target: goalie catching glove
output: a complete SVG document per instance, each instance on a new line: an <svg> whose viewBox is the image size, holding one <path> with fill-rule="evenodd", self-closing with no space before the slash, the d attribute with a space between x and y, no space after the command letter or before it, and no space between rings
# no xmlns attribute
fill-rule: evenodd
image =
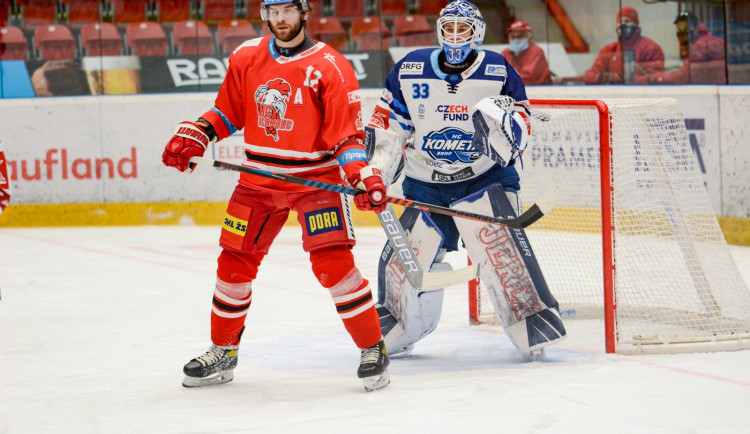
<svg viewBox="0 0 750 434"><path fill-rule="evenodd" d="M357 173L350 177L350 183L356 188L367 192L354 196L354 202L357 208L362 211L374 211L378 213L382 212L386 207L385 199L386 189L380 170L368 165L363 168Z"/></svg>
<svg viewBox="0 0 750 434"><path fill-rule="evenodd" d="M166 146L162 156L163 164L169 167L174 167L183 172L187 170L191 173L194 167L188 163L190 158L195 156L202 157L206 150L210 141L209 135L206 132L200 125L190 122L182 122L176 128L175 133Z"/></svg>
<svg viewBox="0 0 750 434"><path fill-rule="evenodd" d="M524 115L514 109L514 102L512 98L505 96L495 96L482 99L471 109L471 114L475 132L472 144L478 151L487 156L503 167L513 165L516 159L525 150L530 132L530 124Z"/></svg>

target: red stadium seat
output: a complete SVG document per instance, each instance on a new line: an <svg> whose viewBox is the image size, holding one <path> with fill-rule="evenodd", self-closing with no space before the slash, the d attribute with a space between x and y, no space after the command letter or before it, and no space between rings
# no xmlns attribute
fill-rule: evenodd
<svg viewBox="0 0 750 434"><path fill-rule="evenodd" d="M84 54L91 56L118 56L122 54L122 41L115 25L110 23L102 22L86 23L81 29L80 37L81 39L81 45L84 50Z"/></svg>
<svg viewBox="0 0 750 434"><path fill-rule="evenodd" d="M383 15L397 15L406 14L407 10L406 4L406 0L380 0L380 13Z"/></svg>
<svg viewBox="0 0 750 434"><path fill-rule="evenodd" d="M137 23L146 21L147 17L148 0L130 0L126 1L118 0L113 2L114 4L114 23Z"/></svg>
<svg viewBox="0 0 750 434"><path fill-rule="evenodd" d="M239 45L248 40L258 37L257 33L251 23L246 20L240 19L233 19L220 22L217 27L217 33L219 44L223 49L225 53L232 53Z"/></svg>
<svg viewBox="0 0 750 434"><path fill-rule="evenodd" d="M235 19L235 0L203 0L202 4L203 6L203 19L208 22L220 22Z"/></svg>
<svg viewBox="0 0 750 434"><path fill-rule="evenodd" d="M419 6L418 11L420 15L439 15L440 11L447 5L447 0L419 0Z"/></svg>
<svg viewBox="0 0 750 434"><path fill-rule="evenodd" d="M434 45L436 37L426 18L420 15L399 15L394 21L394 33L401 46L415 46Z"/></svg>
<svg viewBox="0 0 750 434"><path fill-rule="evenodd" d="M324 15L323 6L323 0L308 0L308 4L312 7L314 12L314 16L318 16L319 17Z"/></svg>
<svg viewBox="0 0 750 434"><path fill-rule="evenodd" d="M182 55L204 55L213 54L214 38L205 22L193 20L188 20L176 22L172 30L173 40L176 53Z"/></svg>
<svg viewBox="0 0 750 434"><path fill-rule="evenodd" d="M389 47L391 34L383 22L377 17L368 16L355 18L352 22L352 28L351 26L353 40L358 44L359 49L364 50L380 50Z"/></svg>
<svg viewBox="0 0 750 434"><path fill-rule="evenodd" d="M143 57L166 56L168 49L168 41L160 24L153 22L130 23L126 29L126 36L128 45L132 52L136 56Z"/></svg>
<svg viewBox="0 0 750 434"><path fill-rule="evenodd" d="M159 0L155 3L158 5L159 21L163 23L168 22L174 22L190 20L191 18L191 0ZM247 0L251 2L256 0Z"/></svg>
<svg viewBox="0 0 750 434"><path fill-rule="evenodd" d="M17 0L16 4L22 8L23 23L23 27L27 29L42 25L54 24L57 13L56 2L51 2L48 0Z"/></svg>
<svg viewBox="0 0 750 434"><path fill-rule="evenodd" d="M355 17L363 17L365 13L364 12L364 0L333 0L333 11L335 16L339 18L346 17L350 18Z"/></svg>
<svg viewBox="0 0 750 434"><path fill-rule="evenodd" d="M7 26L3 27L0 27L0 59L5 60L21 60L26 61L28 57L28 43L20 29L12 26Z"/></svg>
<svg viewBox="0 0 750 434"><path fill-rule="evenodd" d="M262 20L260 9L260 1L250 0L246 2L247 10L247 15L248 19L255 20Z"/></svg>
<svg viewBox="0 0 750 434"><path fill-rule="evenodd" d="M34 40L37 51L41 53L41 60L67 60L75 58L76 43L69 29L64 25L56 24L50 25L42 25L36 28L34 32Z"/></svg>
<svg viewBox="0 0 750 434"><path fill-rule="evenodd" d="M101 0L68 0L64 3L68 10L68 19L70 24L83 24L91 22L96 22L100 21L100 8Z"/></svg>
<svg viewBox="0 0 750 434"><path fill-rule="evenodd" d="M10 14L10 10L11 6L10 1L6 0L2 0L1 2L0 0L0 26L4 26L5 24L9 22Z"/></svg>
<svg viewBox="0 0 750 434"><path fill-rule="evenodd" d="M338 51L342 51L346 49L346 44L348 39L348 35L339 21L339 20L333 17L318 17L314 15L308 22L308 36L312 39L324 42L330 45Z"/></svg>

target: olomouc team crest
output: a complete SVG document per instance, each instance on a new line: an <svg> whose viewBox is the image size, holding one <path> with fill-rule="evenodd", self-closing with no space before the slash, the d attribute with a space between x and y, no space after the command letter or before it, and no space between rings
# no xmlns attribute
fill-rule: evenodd
<svg viewBox="0 0 750 434"><path fill-rule="evenodd" d="M294 124L293 120L284 118L287 107L287 101L291 93L291 85L283 79L278 78L270 80L265 84L258 87L255 94L255 98L258 114L258 126L264 129L266 134L274 138L275 142L279 140L278 131L281 130L288 131L292 129Z"/></svg>

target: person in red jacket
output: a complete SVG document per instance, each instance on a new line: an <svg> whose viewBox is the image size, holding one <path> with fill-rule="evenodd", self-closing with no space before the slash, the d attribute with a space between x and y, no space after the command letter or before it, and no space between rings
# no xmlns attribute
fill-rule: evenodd
<svg viewBox="0 0 750 434"><path fill-rule="evenodd" d="M525 85L541 85L552 84L551 74L549 68L544 52L541 47L534 43L531 29L527 22L519 20L512 23L508 29L508 34L510 46L501 53L519 73Z"/></svg>
<svg viewBox="0 0 750 434"><path fill-rule="evenodd" d="M600 51L591 68L584 73L584 84L615 84L636 82L653 73L664 71L664 55L660 46L652 40L641 35L638 13L633 7L623 7L616 16L618 40L603 47Z"/></svg>
<svg viewBox="0 0 750 434"><path fill-rule="evenodd" d="M725 45L724 40L709 33L705 25L699 22L698 18L691 11L684 11L678 15L674 22L676 26L676 33L680 46L680 53L683 60L683 66L679 71L668 73L667 72L650 74L644 80L649 83L681 83L704 84L726 84Z"/></svg>
<svg viewBox="0 0 750 434"><path fill-rule="evenodd" d="M307 0L262 0L260 12L273 34L245 42L230 55L226 75L213 106L195 122L181 122L166 147L162 157L164 165L192 173L191 156L202 156L211 143L243 130L246 159L242 165L264 171L289 174L320 182L351 185L365 191L353 199L358 209L381 212L385 207L386 188L379 170L372 168L367 161L358 81L348 60L325 43L312 40L306 36L304 27L312 12ZM184 387L195 387L230 382L237 364L239 344L253 296L253 285L262 261L292 210L296 212L302 231L302 249L308 253L313 272L321 285L328 290L343 325L360 351L359 377L368 391L386 387L390 381L387 369L389 361L369 283L355 265L351 249L355 244L349 204L340 193L265 178L243 172L228 204L219 242L222 250L219 256L211 313L211 346L207 352L189 361L184 367Z"/></svg>

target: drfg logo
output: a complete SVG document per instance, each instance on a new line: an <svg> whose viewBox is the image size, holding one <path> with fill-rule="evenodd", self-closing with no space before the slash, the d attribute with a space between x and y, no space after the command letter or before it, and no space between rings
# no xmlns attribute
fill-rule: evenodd
<svg viewBox="0 0 750 434"><path fill-rule="evenodd" d="M404 75L421 75L424 69L424 62L403 62L399 70L399 76Z"/></svg>

